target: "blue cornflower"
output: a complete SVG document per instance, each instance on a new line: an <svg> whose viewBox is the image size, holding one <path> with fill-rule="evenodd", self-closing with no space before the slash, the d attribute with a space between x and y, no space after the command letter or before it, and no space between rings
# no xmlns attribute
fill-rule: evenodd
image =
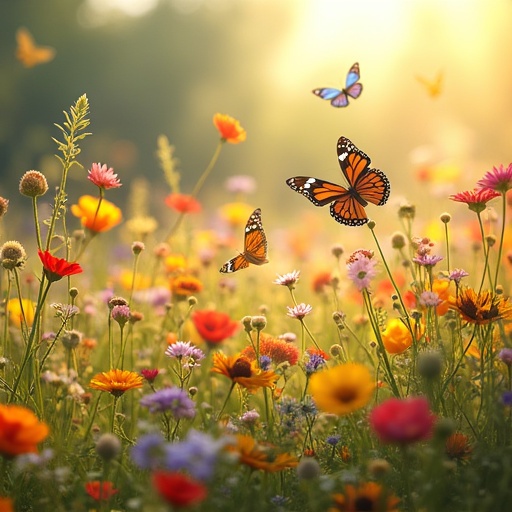
<svg viewBox="0 0 512 512"><path fill-rule="evenodd" d="M309 356L309 360L305 363L305 367L306 375L309 376L325 366L325 359L321 355L313 353Z"/></svg>
<svg viewBox="0 0 512 512"><path fill-rule="evenodd" d="M331 445L332 446L336 446L339 442L341 440L341 436L339 435L330 435L332 436L328 436L326 440L327 444Z"/></svg>
<svg viewBox="0 0 512 512"><path fill-rule="evenodd" d="M260 355L260 366L261 370L266 371L267 371L270 369L271 363L272 361L270 357L266 355L262 355L261 357Z"/></svg>
<svg viewBox="0 0 512 512"><path fill-rule="evenodd" d="M167 387L153 393L153 394L144 396L140 401L140 405L148 408L152 413L159 412L170 412L175 419L192 418L195 416L195 404L189 397L187 392L180 388L176 387Z"/></svg>
<svg viewBox="0 0 512 512"><path fill-rule="evenodd" d="M131 458L140 469L154 469L162 466L164 454L165 444L164 440L160 434L153 433L142 436L131 450Z"/></svg>

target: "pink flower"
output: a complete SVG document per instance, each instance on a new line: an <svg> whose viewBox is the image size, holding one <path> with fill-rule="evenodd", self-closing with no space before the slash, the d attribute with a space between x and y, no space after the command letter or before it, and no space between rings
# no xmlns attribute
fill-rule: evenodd
<svg viewBox="0 0 512 512"><path fill-rule="evenodd" d="M391 443L406 444L426 439L431 436L436 417L429 409L429 404L426 398L422 397L411 397L404 399L390 398L372 410L369 420L372 428L382 442L387 443Z"/></svg>
<svg viewBox="0 0 512 512"><path fill-rule="evenodd" d="M88 179L94 184L100 188L105 190L122 186L119 179L117 178L117 174L114 173L113 168L107 168L106 164L101 165L100 163L93 163L90 171L88 171Z"/></svg>
<svg viewBox="0 0 512 512"><path fill-rule="evenodd" d="M300 271L294 270L290 272L283 275L277 275L277 279L272 282L278 285L286 286L293 289L295 284L298 282L300 275Z"/></svg>
<svg viewBox="0 0 512 512"><path fill-rule="evenodd" d="M373 258L373 253L361 251L357 251L352 254L347 263L348 276L360 291L369 287L371 280L375 277L377 272L375 268L377 262Z"/></svg>
<svg viewBox="0 0 512 512"><path fill-rule="evenodd" d="M292 308L287 306L288 311L287 315L291 317L296 319L301 320L313 310L312 306L304 303L300 303Z"/></svg>
<svg viewBox="0 0 512 512"><path fill-rule="evenodd" d="M509 164L506 169L502 164L498 168L494 167L492 171L487 172L483 178L476 183L480 188L493 190L503 194L512 188L512 164Z"/></svg>
<svg viewBox="0 0 512 512"><path fill-rule="evenodd" d="M455 194L449 196L449 199L458 202L466 203L470 210L478 213L483 211L486 207L487 202L499 196L499 192L486 188L480 189L475 189L471 191L466 191Z"/></svg>

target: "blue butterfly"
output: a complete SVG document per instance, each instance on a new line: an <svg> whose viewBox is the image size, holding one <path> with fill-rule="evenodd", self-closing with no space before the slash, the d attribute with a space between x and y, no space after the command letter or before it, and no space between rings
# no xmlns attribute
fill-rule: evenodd
<svg viewBox="0 0 512 512"><path fill-rule="evenodd" d="M314 89L312 92L316 95L325 100L330 100L332 106L337 108L346 107L349 103L348 96L355 99L358 98L362 91L362 84L358 83L360 77L359 64L355 63L350 69L347 75L345 88L340 90L335 88L324 88Z"/></svg>

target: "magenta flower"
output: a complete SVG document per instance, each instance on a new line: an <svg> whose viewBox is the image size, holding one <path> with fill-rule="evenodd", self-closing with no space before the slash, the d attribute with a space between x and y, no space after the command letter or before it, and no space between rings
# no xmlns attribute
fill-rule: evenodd
<svg viewBox="0 0 512 512"><path fill-rule="evenodd" d="M88 179L94 184L100 188L105 190L122 186L119 179L117 178L117 174L114 173L113 168L107 168L106 164L101 165L100 163L93 163L90 171L88 171Z"/></svg>
<svg viewBox="0 0 512 512"><path fill-rule="evenodd" d="M301 320L313 310L312 306L308 304L302 303L301 303L293 307L287 307L288 311L287 315L291 317L296 319Z"/></svg>
<svg viewBox="0 0 512 512"><path fill-rule="evenodd" d="M347 266L348 271L347 274L348 276L358 289L360 291L368 288L372 279L376 276L377 272L375 268L377 261L373 259L373 255L370 257L361 252L355 256L355 252L348 261Z"/></svg>
<svg viewBox="0 0 512 512"><path fill-rule="evenodd" d="M469 276L469 275L470 274L463 269L459 269L457 268L452 270L448 276L449 280L454 281L458 285L460 282L462 278Z"/></svg>
<svg viewBox="0 0 512 512"><path fill-rule="evenodd" d="M508 190L512 189L512 164L509 164L506 168L501 164L498 168L494 166L492 171L487 172L483 178L476 183L481 188L494 190L504 195Z"/></svg>
<svg viewBox="0 0 512 512"><path fill-rule="evenodd" d="M449 196L449 199L458 202L466 203L470 210L478 213L485 210L487 202L499 196L500 193L488 188L482 188L480 189L475 189L471 191L465 191Z"/></svg>
<svg viewBox="0 0 512 512"><path fill-rule="evenodd" d="M436 265L437 263L443 259L443 257L434 255L427 254L423 254L414 258L412 260L422 266L428 266L432 267Z"/></svg>

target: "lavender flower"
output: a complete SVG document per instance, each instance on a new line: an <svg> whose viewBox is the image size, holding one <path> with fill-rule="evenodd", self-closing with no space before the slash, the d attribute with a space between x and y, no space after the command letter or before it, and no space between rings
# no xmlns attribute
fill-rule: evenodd
<svg viewBox="0 0 512 512"><path fill-rule="evenodd" d="M341 440L341 436L339 435L331 435L333 436L328 436L326 440L326 443L332 446L336 446L340 441Z"/></svg>
<svg viewBox="0 0 512 512"><path fill-rule="evenodd" d="M115 305L111 311L111 315L112 319L116 321L122 328L130 318L130 310L129 306L125 305Z"/></svg>
<svg viewBox="0 0 512 512"><path fill-rule="evenodd" d="M131 458L140 469L154 469L162 466L165 452L164 450L165 444L164 440L160 434L152 433L143 436L139 438L137 443L131 450Z"/></svg>
<svg viewBox="0 0 512 512"><path fill-rule="evenodd" d="M501 349L498 355L498 358L504 363L508 366L512 366L512 348L505 348Z"/></svg>
<svg viewBox="0 0 512 512"><path fill-rule="evenodd" d="M294 270L292 272L281 275L277 274L277 279L274 280L273 283L279 285L286 286L293 289L295 284L298 282L300 275L300 271Z"/></svg>
<svg viewBox="0 0 512 512"><path fill-rule="evenodd" d="M195 408L195 404L189 397L187 392L177 387L168 387L157 391L153 394L144 396L140 401L140 405L148 408L152 413L161 412L170 412L175 419L189 418L189 419L194 417L196 413Z"/></svg>
<svg viewBox="0 0 512 512"><path fill-rule="evenodd" d="M439 297L439 295L435 292L429 291L425 291L420 294L419 300L420 304L425 307L435 307L439 305L442 301Z"/></svg>
<svg viewBox="0 0 512 512"><path fill-rule="evenodd" d="M436 265L439 261L443 260L443 257L434 255L427 254L423 254L421 255L413 258L413 261L417 263L422 266L428 266L432 267Z"/></svg>
<svg viewBox="0 0 512 512"><path fill-rule="evenodd" d="M347 265L348 273L347 271L348 276L360 291L368 288L372 279L376 276L377 272L375 268L377 262L372 257L368 257L361 253L355 258L349 261Z"/></svg>
<svg viewBox="0 0 512 512"><path fill-rule="evenodd" d="M177 341L168 347L165 352L165 355L169 357L178 359L185 368L189 368L201 365L198 362L205 358L204 352L200 349L196 347L190 342Z"/></svg>
<svg viewBox="0 0 512 512"><path fill-rule="evenodd" d="M296 319L301 320L312 311L313 308L309 304L301 303L293 307L289 307L287 306L288 311L287 315L291 317Z"/></svg>
<svg viewBox="0 0 512 512"><path fill-rule="evenodd" d="M305 368L306 374L308 377L323 367L326 363L324 358L320 355L314 353L309 356L309 360L305 364Z"/></svg>
<svg viewBox="0 0 512 512"><path fill-rule="evenodd" d="M453 281L458 285L460 282L462 278L469 276L469 273L462 269L453 269L449 274L448 278Z"/></svg>

